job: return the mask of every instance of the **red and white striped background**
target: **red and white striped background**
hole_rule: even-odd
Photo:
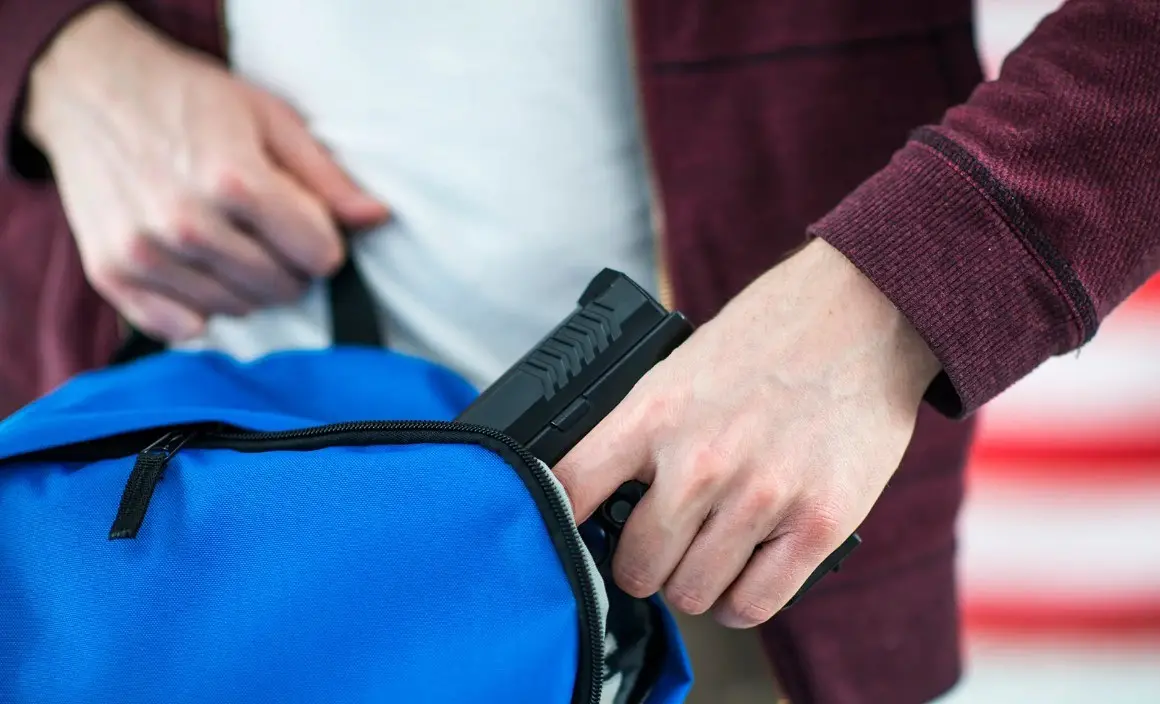
[[[960,528],[963,596],[970,659],[966,681],[946,702],[1160,703],[1160,281],[1157,277],[1108,318],[1095,339],[1076,354],[1052,360],[987,406],[981,414],[981,431],[970,468],[968,502]],[[980,44],[991,77],[1003,58],[1061,0],[982,0],[979,4]]]

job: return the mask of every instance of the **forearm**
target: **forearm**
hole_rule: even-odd
[[[886,167],[810,230],[842,251],[899,307],[934,351],[945,369],[927,398],[947,415],[959,415],[973,411],[1053,355],[1069,351],[1088,341],[1103,317],[1160,266],[1160,122],[1160,6],[1150,0],[1070,0],[1009,57],[998,80],[980,87],[966,104],[950,111],[940,125],[919,131]]]

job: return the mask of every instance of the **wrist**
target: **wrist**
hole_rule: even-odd
[[[116,89],[125,76],[126,61],[141,62],[141,49],[149,49],[148,45],[161,46],[158,36],[120,2],[103,2],[79,13],[58,32],[33,64],[28,75],[27,92],[21,123],[22,131],[32,143],[47,153],[54,134],[60,125],[67,125],[69,108],[95,101],[115,99]]]
[[[896,317],[896,352],[894,359],[901,369],[907,370],[912,390],[920,401],[943,368],[941,363],[926,341],[908,319],[875,287],[876,294],[888,302]]]
[[[819,249],[819,256],[847,282],[844,289],[854,315],[877,322],[887,336],[883,349],[886,364],[898,372],[906,391],[919,401],[941,370],[942,365],[925,340],[911,322],[877,286],[841,252],[823,240],[815,240],[807,247]]]
[[[793,268],[791,288],[804,292],[809,301],[804,307],[813,311],[812,316],[828,320],[831,328],[827,338],[832,345],[844,345],[856,352],[865,370],[890,386],[891,395],[911,400],[916,406],[943,367],[920,333],[885,294],[841,252],[823,240],[815,239],[770,273],[775,276],[788,264]],[[801,305],[804,301],[796,301],[781,300],[780,305]],[[783,297],[786,289],[782,280]]]

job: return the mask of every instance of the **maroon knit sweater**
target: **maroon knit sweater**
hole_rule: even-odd
[[[813,233],[841,249],[893,300],[929,343],[946,370],[932,386],[909,452],[897,474],[861,530],[866,542],[844,569],[762,630],[780,679],[794,702],[905,704],[927,700],[948,688],[959,675],[958,622],[954,584],[954,523],[962,497],[962,474],[971,421],[957,422],[1048,358],[1075,349],[1093,335],[1100,320],[1160,266],[1160,4],[1155,0],[1070,0],[1006,60],[1000,80],[980,86],[970,0],[636,0],[636,55],[650,151],[663,206],[666,263],[680,307],[700,322],[710,317],[734,294]],[[93,0],[0,0],[0,416],[82,369],[102,364],[118,337],[116,317],[87,286],[47,169],[17,129],[21,95],[29,64],[62,23]],[[220,0],[140,0],[128,3],[178,40],[221,56]]]

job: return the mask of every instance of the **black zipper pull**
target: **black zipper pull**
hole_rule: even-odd
[[[118,511],[108,536],[109,540],[135,538],[143,523],[154,490],[171,458],[196,434],[191,431],[173,431],[165,434],[143,450],[139,452],[123,492]]]

